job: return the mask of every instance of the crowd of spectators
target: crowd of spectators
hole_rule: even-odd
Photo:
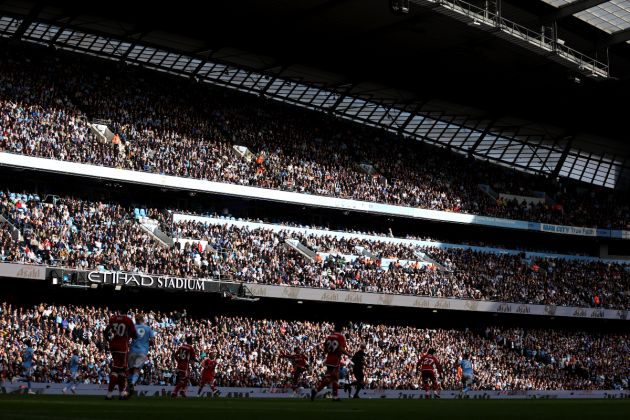
[[[459,389],[456,373],[457,362],[470,351],[475,367],[475,389],[492,390],[600,389],[627,388],[630,373],[629,340],[628,334],[602,334],[586,332],[510,329],[491,327],[479,330],[459,329],[434,329],[361,323],[351,323],[347,332],[349,351],[357,351],[360,344],[367,344],[367,387],[373,389],[416,389],[419,384],[419,373],[416,367],[420,355],[429,348],[435,348],[444,368],[442,383],[443,389]],[[173,353],[186,336],[192,336],[201,359],[209,354],[215,355],[219,363],[216,379],[218,386],[286,387],[290,381],[291,370],[288,362],[279,357],[298,347],[308,356],[309,366],[302,385],[306,387],[313,384],[324,369],[321,344],[333,325],[318,322],[219,316],[200,318],[190,316],[184,312],[168,312],[145,311],[145,318],[157,335],[141,373],[140,384],[172,385],[174,368]],[[108,379],[110,356],[102,334],[111,313],[106,307],[42,304],[31,306],[13,306],[4,302],[0,306],[0,376],[9,381],[21,375],[21,356],[26,338],[34,343],[35,380],[43,382],[62,382],[68,379],[70,358],[76,348],[81,359],[80,376],[83,383],[104,383]]]
[[[630,266],[601,260],[580,261],[557,258],[526,258],[525,254],[484,252],[465,248],[443,248],[405,243],[393,244],[384,240],[340,239],[332,235],[318,235],[287,230],[185,221],[172,222],[170,214],[151,208],[148,213],[175,240],[172,246],[162,243],[144,229],[131,210],[120,205],[67,197],[42,200],[39,196],[0,192],[0,212],[22,235],[21,240],[4,228],[0,239],[0,261],[62,266],[74,268],[148,273],[184,277],[220,278],[253,283],[373,292],[541,304],[626,309],[630,307]],[[287,244],[290,240],[315,247],[312,258]]]
[[[7,48],[0,58],[0,151],[223,182],[407,206],[570,225],[627,228],[630,220],[628,201],[606,189],[553,182],[497,166],[471,160],[449,152],[392,137],[383,132],[245,95],[198,86],[194,83],[132,69],[117,71],[84,58],[68,58],[43,52],[36,54]],[[480,190],[479,184],[488,184],[497,191],[526,195],[534,188],[542,188],[550,199],[542,205],[519,200],[495,199]],[[92,133],[85,122],[104,118],[116,135],[111,143]],[[232,146],[246,146],[252,154],[248,158],[237,155]]]
[[[524,254],[481,252],[466,248],[456,249],[417,246],[412,243],[394,244],[381,240],[345,239],[330,235],[316,235],[284,230],[274,231],[269,228],[255,228],[187,221],[179,221],[173,225],[173,237],[207,241],[206,253],[212,254],[215,269],[222,273],[231,273],[235,278],[247,282],[390,293],[574,306],[598,306],[610,308],[628,308],[630,304],[630,266],[611,262],[567,260],[556,258],[526,258]],[[315,259],[310,259],[284,245],[287,239],[294,239],[318,252]],[[384,266],[382,258],[395,258]],[[369,249],[370,257],[362,252]]]

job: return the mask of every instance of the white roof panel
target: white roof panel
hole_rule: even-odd
[[[630,0],[613,0],[575,14],[576,17],[610,34],[630,28]]]
[[[578,0],[542,0],[542,1],[555,7],[560,7],[569,4],[573,3]]]

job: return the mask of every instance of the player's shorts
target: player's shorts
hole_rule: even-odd
[[[73,381],[76,381],[79,375],[78,370],[71,370],[70,372],[70,376]]]
[[[339,377],[339,366],[337,365],[327,365],[326,368],[326,372],[325,376],[335,381],[337,381]]]
[[[111,351],[112,357],[112,361],[111,365],[112,369],[119,371],[126,371],[128,364],[128,352],[118,351]]]
[[[435,374],[435,372],[428,370],[423,370],[421,373],[421,378],[423,383],[429,382],[436,383],[437,383],[437,378]]]
[[[176,374],[176,382],[179,383],[183,383],[188,384],[189,376],[189,371],[187,370],[181,370],[177,369]]]
[[[341,362],[341,355],[333,354],[329,353],[326,357],[324,364],[327,366],[339,366]]]
[[[353,372],[355,378],[357,382],[362,383],[364,382],[364,373],[363,369],[354,369]]]
[[[200,385],[199,383],[200,386],[205,385],[209,385],[213,384],[215,377],[214,379],[214,375],[210,375],[206,374],[201,376]]]
[[[31,366],[23,366],[23,376],[28,377],[33,375],[34,371],[35,370],[33,365],[29,365]]]
[[[463,384],[472,383],[474,379],[474,375],[472,374],[462,374],[461,380]]]
[[[137,353],[133,352],[135,353],[130,353],[128,359],[128,366],[130,369],[134,368],[138,369],[142,368],[146,360],[147,356],[146,354],[142,353]]]

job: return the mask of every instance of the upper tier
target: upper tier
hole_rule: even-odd
[[[122,73],[88,60],[43,54],[27,56],[7,48],[0,60],[0,151],[60,160],[216,182],[192,187],[204,190],[387,214],[595,236],[630,237],[630,233],[606,230],[628,228],[630,212],[626,198],[611,191],[581,184],[562,184],[456,155],[447,151],[397,138],[380,131],[247,96],[203,88],[193,83],[129,69]],[[113,143],[91,132],[87,120],[108,119],[110,128],[119,135]],[[44,168],[38,161],[20,161],[9,155],[2,155],[3,164],[62,171],[61,167]],[[181,183],[160,178],[149,182],[186,188]],[[604,229],[571,229],[551,225],[596,226]],[[234,146],[244,146],[252,153],[242,156],[235,152]],[[258,188],[242,190],[232,187],[219,188],[216,183]],[[85,174],[95,170],[74,167],[69,172]],[[341,198],[331,203],[329,197]],[[294,193],[281,196],[280,191]]]

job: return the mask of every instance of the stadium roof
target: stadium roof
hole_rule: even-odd
[[[582,0],[541,0],[547,3],[558,8],[558,12],[568,16],[570,15],[582,20],[603,31],[609,34],[628,36],[626,40],[630,39],[629,35],[622,32],[630,28],[630,1],[626,0],[580,1]]]
[[[625,132],[626,111],[622,105],[630,95],[630,47],[624,39],[628,35],[622,28],[628,16],[619,12],[628,1],[613,0],[617,9],[612,9],[603,1],[506,0],[500,3],[501,17],[534,35],[551,27],[562,42],[549,52],[500,35],[499,30],[481,19],[468,19],[448,8],[449,0],[413,0],[408,14],[391,13],[389,0],[321,0],[215,1],[205,4],[202,14],[197,3],[185,0],[169,6],[112,0],[106,4],[90,2],[70,5],[62,1],[0,0],[0,31],[6,36],[150,67],[281,100],[383,128],[506,165],[554,176],[564,176],[610,187],[625,183],[630,176],[630,155]],[[588,65],[579,65],[559,55],[563,51],[573,51],[575,55],[604,65],[609,77],[592,77]],[[599,17],[588,21],[581,17],[583,11]],[[471,0],[471,8],[482,6],[487,2]]]

